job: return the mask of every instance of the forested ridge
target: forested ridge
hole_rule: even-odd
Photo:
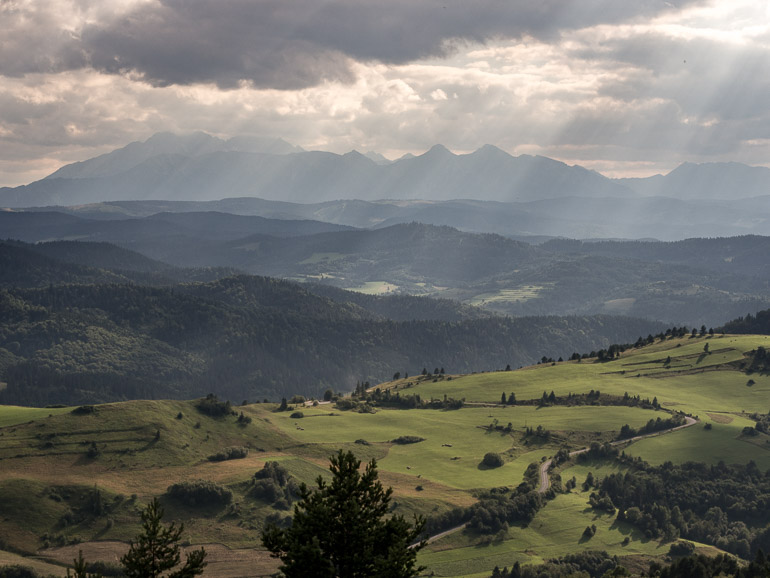
[[[318,397],[325,389],[350,390],[357,380],[382,381],[398,370],[413,371],[426,366],[441,366],[454,373],[532,364],[545,350],[556,356],[660,329],[647,321],[605,316],[577,317],[484,318],[450,322],[437,320],[391,321],[352,303],[339,303],[314,294],[291,282],[244,275],[211,282],[159,287],[124,284],[52,285],[41,288],[8,288],[0,291],[0,376],[7,386],[0,394],[1,403],[42,404],[100,402],[132,398],[193,397],[210,392],[235,399],[273,399],[296,393]],[[432,301],[426,300],[422,304],[429,309]]]

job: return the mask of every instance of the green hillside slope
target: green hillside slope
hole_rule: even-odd
[[[382,384],[354,397],[315,405],[294,399],[283,412],[270,403],[232,407],[213,398],[202,401],[135,401],[75,409],[28,410],[0,407],[0,537],[6,547],[62,559],[64,550],[44,549],[77,541],[87,556],[116,550],[137,531],[140,506],[153,496],[161,496],[171,518],[185,522],[192,544],[224,544],[237,549],[255,547],[265,519],[280,521],[290,514],[291,484],[257,474],[268,461],[276,461],[297,481],[309,482],[325,471],[328,456],[340,448],[352,450],[361,459],[377,458],[382,482],[393,487],[396,512],[427,514],[431,533],[468,523],[470,527],[433,542],[421,555],[421,562],[438,576],[488,576],[494,568],[597,549],[608,551],[629,567],[666,554],[673,538],[681,533],[703,551],[719,547],[745,557],[766,542],[770,484],[764,471],[770,468],[767,404],[770,376],[755,369],[754,358],[770,337],[727,335],[657,339],[654,344],[628,349],[610,362],[594,358],[476,374],[427,373]],[[644,501],[665,508],[669,526],[650,526],[644,506],[635,514],[621,490],[607,485],[618,472],[628,480],[651,480],[644,491],[651,492],[661,475],[675,492]],[[622,441],[624,426],[641,432],[651,421],[672,419],[678,411],[697,416],[698,424],[634,442]],[[195,504],[174,498],[167,488],[182,481],[205,480],[228,500],[209,498]],[[235,550],[249,559],[253,574],[274,572],[275,564],[259,550]],[[228,567],[223,554],[213,546],[212,576],[234,576],[242,566]],[[538,468],[552,456],[549,490],[538,494]],[[486,453],[499,454],[503,466],[484,466]],[[613,491],[612,514],[596,501]],[[588,446],[591,452],[564,460],[567,452]],[[724,525],[712,524],[717,507]],[[593,536],[586,538],[584,528],[593,526]],[[590,471],[594,482],[582,487]]]

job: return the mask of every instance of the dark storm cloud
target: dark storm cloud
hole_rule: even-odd
[[[562,30],[648,17],[673,8],[671,3],[658,0],[623,2],[615,0],[477,0],[471,3],[466,0],[277,0],[164,0],[142,5],[111,21],[93,22],[81,28],[77,37],[69,35],[47,42],[43,34],[52,30],[48,22],[36,27],[41,43],[32,56],[16,63],[0,56],[0,74],[73,68],[87,64],[106,73],[137,75],[156,86],[212,82],[226,89],[245,81],[259,87],[290,89],[312,86],[325,80],[352,81],[351,60],[399,64],[429,57],[444,57],[452,51],[452,44],[531,35],[543,39],[554,37]],[[5,53],[21,54],[22,34],[7,42]]]

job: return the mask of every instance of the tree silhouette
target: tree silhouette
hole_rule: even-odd
[[[415,576],[424,568],[416,566],[417,552],[426,544],[422,542],[410,547],[422,531],[426,520],[417,517],[412,525],[399,514],[387,518],[393,488],[385,490],[377,478],[376,460],[372,460],[360,474],[359,469],[361,462],[349,451],[345,453],[341,452],[330,458],[331,482],[327,483],[320,475],[316,481],[318,488],[312,492],[303,484],[300,489],[301,500],[295,505],[292,526],[283,530],[271,524],[262,534],[262,543],[272,554],[283,562],[281,569],[286,577],[324,578],[338,577],[343,578],[372,577],[405,578]]]
[[[172,572],[167,572],[180,564],[180,548],[178,544],[184,527],[182,523],[178,528],[172,523],[165,527],[161,522],[164,511],[158,500],[155,497],[142,513],[143,530],[131,544],[129,550],[120,560],[127,578],[156,578],[162,574],[167,578],[191,578],[203,573],[203,569],[206,565],[205,559],[206,553],[203,548],[187,554],[186,561],[182,567]]]

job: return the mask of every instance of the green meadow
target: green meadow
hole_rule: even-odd
[[[762,470],[770,468],[770,438],[763,434],[747,436],[743,429],[753,425],[749,413],[770,411],[770,375],[748,374],[740,368],[747,352],[770,342],[766,336],[725,336],[672,339],[627,351],[613,361],[582,360],[539,365],[518,370],[402,380],[377,386],[396,389],[402,395],[418,394],[424,399],[449,397],[466,401],[460,410],[375,408],[374,414],[340,410],[330,403],[278,412],[275,404],[252,404],[232,408],[236,413],[215,418],[202,413],[189,401],[136,401],[101,405],[89,409],[0,407],[0,535],[10,547],[31,554],[53,544],[80,542],[86,548],[109,541],[124,542],[136,533],[141,505],[180,480],[209,480],[231,490],[235,507],[190,508],[163,498],[170,516],[185,523],[192,544],[221,544],[254,557],[254,570],[268,575],[276,570],[276,562],[254,548],[266,517],[290,514],[249,496],[250,478],[269,461],[279,461],[298,481],[313,485],[317,476],[328,476],[328,457],[340,449],[350,449],[363,461],[377,459],[381,482],[394,488],[394,508],[398,513],[430,515],[473,504],[479,490],[519,486],[529,465],[542,463],[563,447],[576,449],[615,438],[624,424],[637,428],[673,409],[696,415],[700,422],[692,427],[631,443],[622,450],[654,464],[689,461],[743,463],[753,459]],[[432,543],[419,557],[435,576],[488,576],[493,567],[535,562],[591,548],[619,555],[661,556],[670,545],[644,539],[635,529],[589,507],[587,494],[573,490],[551,499],[527,527],[513,527],[493,537],[456,532]],[[517,400],[540,399],[544,391],[560,396],[590,392],[658,398],[663,410],[621,406],[500,405],[501,394],[515,393]],[[613,461],[569,461],[558,469],[562,481],[574,477],[581,484],[589,471],[599,478],[622,468]],[[62,525],[61,519],[77,520],[83,502],[97,490],[110,503],[109,514]],[[227,447],[248,447],[248,457],[218,463],[207,458]],[[505,459],[502,467],[487,469],[479,465],[486,452],[497,452]],[[423,439],[416,443],[400,444],[393,441],[404,435]],[[540,426],[551,433],[548,438],[526,434]],[[597,535],[585,540],[582,530],[596,524]],[[214,577],[225,567],[224,558],[211,566]]]
[[[454,378],[450,381],[419,383],[419,393],[424,397],[440,397],[444,395],[475,402],[498,403],[502,393],[514,393],[519,400],[539,398],[544,391],[561,396],[571,393],[584,393],[594,390],[621,396],[625,393],[651,399],[657,397],[662,406],[698,415],[710,412],[768,411],[770,403],[770,375],[748,375],[731,365],[743,359],[744,353],[762,345],[770,346],[770,338],[763,336],[717,336],[710,338],[688,338],[668,340],[637,350],[627,351],[619,359],[601,363],[594,359],[533,366],[516,371],[479,373]],[[706,353],[702,350],[707,343],[711,353]],[[747,385],[750,378],[756,383]]]
[[[604,550],[613,555],[659,555],[667,553],[668,545],[647,539],[630,525],[616,522],[614,516],[603,513],[598,514],[588,506],[588,493],[573,493],[559,495],[540,510],[532,522],[526,527],[513,527],[503,536],[496,536],[491,540],[482,542],[459,533],[448,538],[454,542],[452,550],[444,550],[445,546],[438,542],[429,546],[420,556],[420,562],[428,567],[438,576],[471,576],[481,568],[511,566],[515,563],[541,563],[548,559],[584,550]],[[598,532],[590,539],[583,538],[583,532],[587,525],[596,525]],[[621,544],[627,536],[631,539],[627,545]],[[477,576],[489,576],[488,570]]]
[[[0,405],[0,428],[20,424],[31,420],[35,420],[68,412],[73,408],[38,408],[14,406],[8,406]]]
[[[354,443],[358,438],[370,443],[385,444],[398,437],[406,435],[424,438],[422,442],[405,445],[392,445],[379,464],[381,469],[412,476],[416,481],[419,476],[451,487],[465,489],[494,487],[504,485],[518,485],[528,465],[554,453],[553,446],[541,448],[538,444],[524,445],[520,438],[526,427],[536,428],[539,424],[550,430],[561,430],[568,427],[571,432],[618,431],[625,423],[638,428],[656,415],[654,411],[617,406],[610,412],[606,408],[589,406],[572,408],[556,407],[513,406],[496,408],[470,407],[457,410],[381,410],[373,414],[331,411],[320,407],[303,409],[304,419],[292,419],[288,413],[275,415],[273,421],[283,432],[306,444],[322,438],[324,444]],[[502,467],[492,470],[479,469],[479,465],[486,452],[506,453],[511,459]],[[489,431],[483,427],[495,422],[505,427],[509,422],[514,426],[513,435]]]

